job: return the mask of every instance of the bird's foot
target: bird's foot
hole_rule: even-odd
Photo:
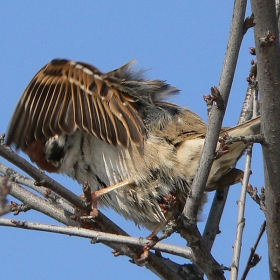
[[[95,218],[98,217],[98,207],[97,205],[98,199],[95,194],[96,193],[92,193],[91,195],[90,193],[91,200],[90,204],[91,210],[88,210],[88,211],[86,214],[85,211],[80,212],[82,211],[79,209],[75,209],[75,213],[72,218],[76,220],[79,220],[83,222],[90,222],[95,221]],[[87,195],[84,197],[83,197],[86,201],[87,203],[88,201]]]
[[[91,195],[91,209],[90,216],[95,217],[99,216],[98,215],[98,195],[97,197],[96,192],[93,192]]]
[[[227,154],[229,151],[229,145],[227,141],[230,137],[228,133],[224,133],[222,137],[219,138],[220,147],[219,148],[217,152],[216,151],[215,159],[218,159],[225,154]]]
[[[85,181],[82,187],[83,191],[83,195],[80,197],[84,200],[85,204],[89,210],[88,211],[87,213],[78,209],[75,210],[75,215],[77,220],[80,220],[86,222],[93,221],[98,215],[97,202],[97,198],[95,198],[94,193],[91,193],[91,189],[89,184],[88,181]]]
[[[146,239],[150,240],[150,243],[146,244],[148,245],[145,245],[143,249],[144,249],[144,253],[146,249],[148,252],[151,249],[156,245],[159,240],[159,239],[155,233],[153,231]]]
[[[83,199],[85,207],[83,209],[77,208],[75,208],[75,210],[74,214],[69,217],[72,219],[81,222],[81,223],[86,225],[86,229],[88,224],[92,224],[92,222],[95,222],[95,218],[98,216],[97,201],[97,199],[94,204],[95,207],[93,211],[92,207],[92,196],[90,187],[88,181],[85,181],[82,187],[83,191],[83,195],[81,195],[82,200]]]
[[[143,253],[139,256],[140,255],[137,255],[130,261],[141,267],[146,265],[148,262],[149,250],[147,249],[143,249]]]
[[[159,203],[159,205],[161,209],[161,210],[165,215],[168,212],[172,212],[172,211],[174,207],[177,203],[177,199],[176,196],[172,195],[173,194],[169,194],[165,196],[162,199],[162,203]]]
[[[132,262],[139,266],[145,266],[148,262],[148,258],[150,249],[152,249],[158,241],[159,240],[157,236],[153,233],[152,233],[145,239],[151,240],[151,242],[150,242],[141,249],[143,250],[141,254],[135,254],[135,255],[131,261]]]

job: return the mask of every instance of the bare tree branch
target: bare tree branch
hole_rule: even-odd
[[[256,241],[254,245],[251,249],[251,252],[249,257],[248,260],[246,267],[243,274],[241,278],[241,280],[245,280],[251,268],[257,265],[257,264],[261,259],[261,257],[259,255],[255,254],[257,247],[266,228],[266,222],[265,220],[261,227]]]
[[[27,161],[24,159],[20,157],[11,149],[2,142],[0,146],[0,156],[1,156],[18,167],[25,172],[30,176],[36,180],[37,182],[41,182],[42,185],[46,187],[51,188],[51,190],[58,194],[77,207],[83,208],[86,206],[83,201],[72,192],[53,180],[41,171],[40,171]]]
[[[231,268],[231,280],[237,280],[238,276],[240,256],[241,256],[241,251],[243,235],[243,231],[245,226],[245,219],[244,215],[245,211],[246,199],[247,188],[248,188],[251,171],[252,154],[253,144],[250,144],[247,149],[247,152],[245,164],[244,177],[242,181],[242,186],[240,198],[238,204],[239,205],[238,212],[238,216],[236,236],[236,241],[234,246],[233,257],[233,262]],[[252,116],[254,119],[257,115],[257,106],[258,98],[257,100],[256,74],[252,69],[256,69],[255,63],[252,63],[250,74],[249,91],[250,89],[251,98],[248,100],[251,100],[250,105],[252,109]],[[240,119],[242,115],[246,120],[246,113],[245,116],[241,114]],[[262,141],[263,140],[260,134],[259,137]],[[257,142],[255,138],[252,142]]]
[[[7,205],[8,203],[7,197],[10,192],[10,186],[7,184],[8,178],[7,178],[1,182],[0,185],[0,216],[4,215],[5,214],[10,212],[11,210],[11,206]]]
[[[188,240],[193,251],[194,255],[198,254],[197,261],[201,260],[201,254],[209,260],[212,260],[212,268],[216,267],[214,270],[207,267],[210,263],[195,262],[205,273],[209,279],[217,279],[214,277],[219,277],[223,280],[223,276],[213,272],[217,269],[217,265],[213,259],[213,257],[206,252],[206,245],[197,229],[195,225],[199,207],[202,196],[215,155],[216,144],[218,141],[219,134],[221,127],[234,75],[240,48],[244,33],[244,20],[247,1],[239,1],[235,1],[232,23],[226,55],[220,81],[219,91],[221,95],[223,106],[212,106],[209,116],[209,121],[207,129],[205,142],[195,178],[194,179],[191,193],[187,200],[183,213],[186,221],[182,221],[183,225],[182,228],[192,228],[187,230],[181,230],[180,234]],[[190,242],[189,238],[194,235],[197,242]],[[192,232],[190,236],[188,231]]]
[[[192,250],[194,263],[199,266],[206,275],[208,279],[225,279],[223,273],[223,269],[213,257],[210,252],[197,227],[195,226],[190,227],[188,224],[186,224],[184,219],[179,219],[180,224],[181,222],[180,228],[185,230],[180,230],[180,235],[188,241],[188,245]]]
[[[79,224],[71,219],[69,215],[73,213],[68,213],[63,209],[44,199],[28,191],[16,183],[13,182],[9,180],[7,184],[11,187],[10,194],[11,195],[26,204],[32,209],[36,210],[60,222],[65,224],[74,226]],[[2,177],[3,178],[0,177],[1,182],[6,179]]]
[[[4,218],[0,218],[0,226],[4,226],[20,228],[32,230],[42,231],[80,237],[93,239],[91,241],[92,244],[103,242],[102,243],[106,242],[118,244],[134,245],[135,246],[143,247],[149,244],[151,241],[147,239],[127,236],[118,235],[91,230],[79,227],[69,226],[65,227],[39,223],[23,221],[18,221]],[[159,242],[152,248],[154,249],[166,253],[179,256],[188,259],[192,260],[192,253],[190,249],[184,248],[180,246]]]
[[[221,190],[216,191],[211,207],[205,227],[203,234],[203,236],[210,251],[215,239],[216,235],[220,233],[219,225],[224,208],[226,201],[229,189],[229,187],[226,187]],[[249,84],[247,90],[242,109],[238,122],[238,124],[244,123],[252,118],[254,105],[256,103],[258,103],[257,92],[256,69],[256,65],[254,61],[252,61],[252,65],[250,71],[249,78],[247,79]],[[257,111],[257,107],[254,111]]]
[[[203,235],[206,245],[207,246],[210,251],[213,245],[217,234],[221,233],[220,232],[219,226],[222,215],[225,206],[227,195],[230,187],[226,187],[221,190],[216,191],[212,203],[211,207],[206,224],[204,230]]]
[[[35,185],[36,181],[25,176],[6,166],[0,162],[0,173],[9,177],[12,181],[22,185],[26,186],[31,189],[32,189],[41,195],[51,200],[53,203],[58,204],[65,210],[72,213],[74,212],[74,209],[72,205],[67,201],[54,193],[50,193],[48,188],[37,186]]]
[[[240,259],[242,242],[243,232],[245,225],[245,220],[244,216],[246,200],[246,196],[247,188],[251,171],[252,149],[252,145],[250,145],[247,150],[246,161],[244,173],[244,177],[242,182],[242,186],[240,198],[238,202],[239,206],[238,213],[238,219],[237,224],[236,239],[234,247],[233,260],[233,262],[231,268],[231,279],[233,280],[237,280],[238,278],[239,264]]]
[[[186,216],[189,223],[193,223],[196,219],[200,203],[204,189],[215,155],[216,144],[218,141],[219,134],[221,127],[233,79],[238,57],[239,52],[244,33],[243,32],[244,19],[247,1],[237,0],[234,5],[233,16],[227,51],[221,76],[219,90],[224,105],[223,108],[214,106],[212,108],[209,117],[209,123],[207,127],[206,138],[196,176],[195,176],[192,188],[192,192],[188,200],[184,209],[184,215]]]
[[[262,122],[261,126],[263,134],[267,143],[263,146],[265,181],[265,201],[267,210],[265,213],[267,220],[267,228],[268,244],[270,260],[270,275],[271,279],[280,279],[280,245],[279,241],[280,231],[280,190],[279,186],[280,174],[280,153],[279,144],[280,132],[279,128],[280,124],[280,100],[279,96],[280,88],[280,64],[279,41],[279,32],[277,22],[275,6],[275,1],[271,0],[267,1],[255,0],[251,0],[252,10],[255,16],[256,25],[254,29],[257,59],[258,63],[258,79],[259,87],[262,103],[262,107],[261,116]]]

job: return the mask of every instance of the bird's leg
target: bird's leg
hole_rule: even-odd
[[[168,223],[169,219],[167,217],[167,220],[160,223],[159,223],[149,236],[145,239],[152,240],[147,245],[143,247],[143,252],[140,256],[138,255],[137,254],[133,260],[138,266],[143,266],[147,264],[148,260],[149,250],[153,248],[159,241],[165,238],[166,237],[158,238],[157,235]],[[174,195],[170,194],[167,194],[167,195],[163,197],[161,203],[159,203],[161,210],[165,215],[173,212],[172,209],[177,203],[177,199]]]
[[[169,213],[172,213],[173,211],[174,206],[177,204],[177,197],[170,193],[162,198],[162,203],[159,203],[161,210],[165,215]],[[153,231],[147,238],[147,239],[151,240],[151,243],[144,247],[151,249],[159,240],[159,238],[157,236],[158,233],[167,225],[168,221],[164,221],[160,223],[159,223],[155,229]]]
[[[144,245],[143,251],[144,249],[144,253],[141,256],[145,253],[146,249],[148,251],[152,248],[153,248],[155,244],[159,241],[159,238],[157,236],[158,233],[165,227],[168,222],[166,221],[159,223],[155,229],[153,231],[146,239],[151,240],[151,242],[145,246]]]
[[[133,260],[138,266],[143,266],[147,264],[148,260],[149,250],[152,249],[159,240],[157,237],[157,233],[165,226],[167,222],[165,221],[160,223],[159,224],[156,228],[146,239],[151,240],[151,242],[143,247],[143,252],[140,256],[138,255],[135,256]]]
[[[110,186],[94,192],[97,198],[98,197],[99,197],[112,191],[121,187],[123,187],[131,184],[134,183],[134,180],[130,179],[127,179],[125,180]]]
[[[163,228],[167,223],[167,221],[165,221],[160,223],[159,223],[155,229],[153,231],[146,239],[153,241],[154,241],[158,242],[158,238],[157,235]],[[148,246],[151,248],[153,247],[149,244]]]
[[[177,197],[170,193],[162,198],[162,203],[159,203],[161,210],[165,215],[169,213],[172,213],[173,211],[174,206],[177,204]],[[145,249],[149,250],[160,240],[157,236],[157,234],[168,224],[168,220],[169,220],[167,217],[167,221],[164,221],[158,224],[156,228],[153,231],[147,238],[147,239],[151,240],[151,243],[150,243],[144,247],[144,251]]]
[[[98,214],[98,208],[97,206],[98,198],[108,193],[117,189],[131,184],[135,182],[131,179],[127,179],[118,183],[94,192],[91,194],[92,210],[90,214],[91,216],[96,217]]]
[[[149,253],[149,250],[153,248],[158,242],[170,236],[175,230],[174,231],[175,226],[174,221],[165,221],[158,224],[158,225],[153,231],[146,239],[148,239],[152,241],[150,243],[143,247],[143,253],[142,253],[139,258],[139,255],[134,258],[134,261],[137,265],[142,266],[146,265]],[[162,236],[159,238],[158,239],[157,235],[164,227],[168,227],[166,232],[164,232]],[[155,252],[158,254],[160,254],[160,252]]]
[[[164,235],[160,238],[157,237],[157,234],[169,223],[169,219],[167,217],[167,221],[164,221],[158,224],[156,228],[153,231],[147,238],[147,239],[151,240],[151,242],[145,246],[143,248],[143,252],[140,257],[134,260],[137,265],[142,266],[146,264],[148,256],[149,250],[153,248],[159,241],[167,237],[168,236]],[[173,208],[177,203],[177,197],[170,193],[162,198],[162,203],[159,204],[160,207],[162,211],[165,215],[173,212]]]

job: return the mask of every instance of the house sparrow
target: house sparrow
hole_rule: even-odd
[[[176,211],[182,210],[192,185],[192,181],[196,172],[205,138],[206,126],[200,117],[188,109],[163,101],[167,97],[177,93],[177,89],[160,80],[148,80],[143,77],[143,71],[135,72],[129,63],[111,72],[103,73],[90,64],[62,59],[55,59],[42,68],[31,81],[24,92],[17,106],[11,121],[7,139],[7,145],[14,144],[16,149],[22,149],[41,169],[51,172],[66,174],[81,184],[88,180],[92,192],[99,191],[114,185],[114,189],[98,198],[98,203],[102,206],[111,208],[128,219],[151,230],[171,219]],[[235,165],[247,146],[242,141],[229,145],[229,151],[214,161],[205,190],[213,190],[224,186],[226,176],[235,170]],[[232,136],[244,136],[260,133],[260,120],[256,119],[244,124],[223,131]],[[229,180],[226,185],[234,184],[236,180]],[[206,201],[205,196],[202,203]]]

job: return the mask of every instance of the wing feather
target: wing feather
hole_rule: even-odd
[[[142,119],[135,108],[135,104],[138,100],[135,96],[131,96],[120,83],[116,82],[117,77],[110,77],[114,74],[103,74],[95,67],[85,63],[72,61],[63,59],[57,59],[52,61],[41,69],[34,77],[29,84],[23,94],[16,108],[15,112],[11,121],[7,140],[7,144],[14,143],[16,147],[24,150],[35,141],[46,141],[51,137],[65,133],[69,134],[73,133],[76,129],[80,129],[114,145],[118,144],[127,147],[131,142],[137,145],[141,145],[146,136],[145,128]]]

